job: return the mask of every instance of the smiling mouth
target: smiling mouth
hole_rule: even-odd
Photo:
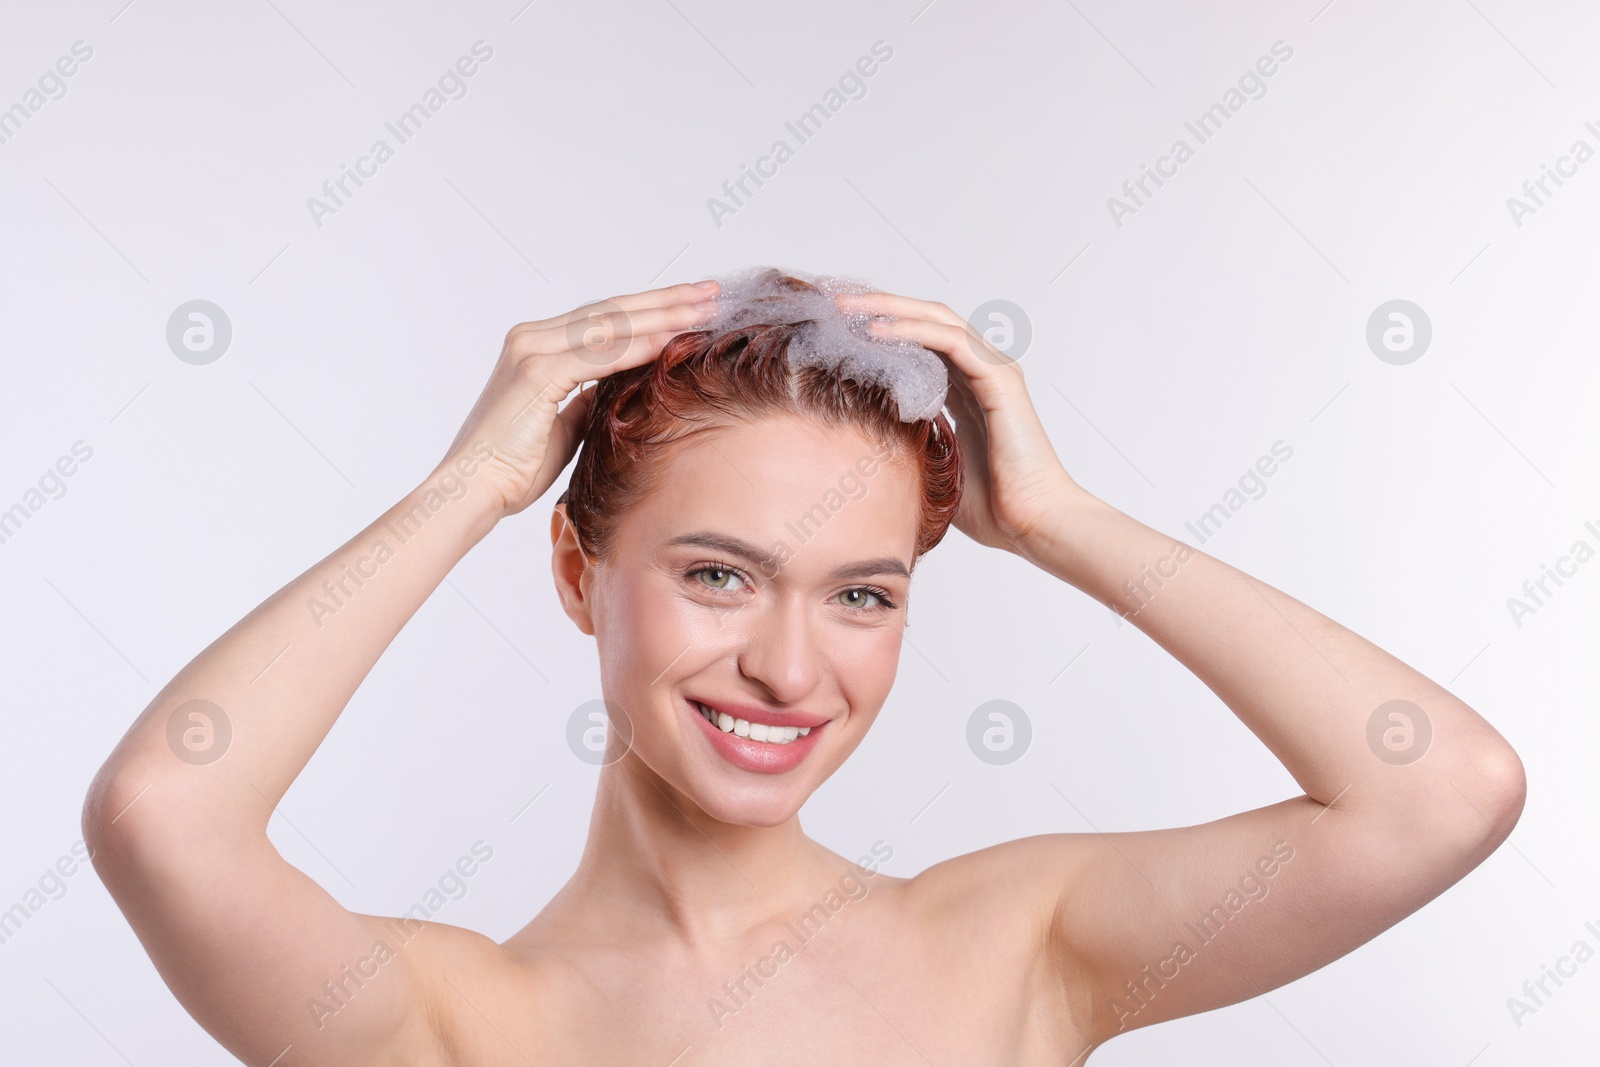
[[[691,701],[698,713],[710,723],[725,733],[731,733],[748,740],[779,746],[789,744],[811,732],[812,727],[778,726],[735,717],[725,712],[719,712],[702,703]]]

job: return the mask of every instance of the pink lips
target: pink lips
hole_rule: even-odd
[[[751,740],[722,730],[705,719],[692,700],[686,700],[686,708],[719,755],[733,765],[750,772],[774,774],[788,771],[799,765],[818,743],[828,718],[798,713],[777,713],[740,705],[703,703],[717,711],[723,711],[737,718],[783,726],[810,727],[810,732],[786,744],[773,744]]]

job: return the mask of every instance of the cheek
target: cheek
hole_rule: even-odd
[[[880,630],[840,633],[829,655],[833,672],[851,707],[862,713],[871,708],[875,713],[887,697],[896,675],[903,640],[897,629],[887,626]]]
[[[644,578],[613,574],[608,579],[597,600],[596,637],[606,689],[619,697],[631,693],[636,697],[658,679],[665,684],[681,673],[681,668],[727,641],[732,617],[724,618],[719,629],[720,614],[677,593],[668,579],[652,575]]]

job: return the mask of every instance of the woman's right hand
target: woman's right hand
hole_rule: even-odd
[[[473,475],[496,520],[523,510],[544,494],[577,450],[593,391],[582,392],[563,410],[560,404],[583,383],[654,360],[671,337],[708,320],[715,310],[716,282],[707,280],[598,301],[552,319],[517,324],[508,333],[492,375],[441,464],[441,468],[470,453],[483,464]]]

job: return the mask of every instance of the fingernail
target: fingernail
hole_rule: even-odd
[[[708,278],[704,280],[694,283],[695,287],[705,289],[715,288],[718,284],[716,280]]]

